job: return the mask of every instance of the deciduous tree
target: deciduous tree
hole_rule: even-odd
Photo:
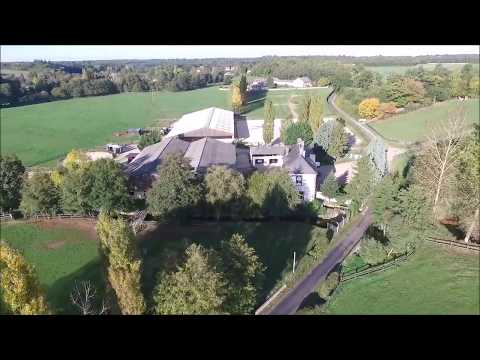
[[[264,143],[269,144],[272,142],[274,134],[274,126],[275,112],[273,106],[273,104],[271,100],[267,100],[265,102],[264,109],[264,113],[263,134]]]
[[[186,259],[184,264],[178,267],[177,271],[173,273],[164,273],[159,276],[158,284],[154,292],[155,312],[162,315],[176,314],[180,315],[195,314],[217,314],[225,312],[222,307],[226,297],[225,288],[226,283],[221,273],[217,269],[213,256],[201,246],[193,243],[186,251]]]
[[[60,202],[61,196],[58,188],[56,187],[48,173],[36,173],[26,181],[22,190],[22,200],[20,206],[22,212],[27,215],[40,214],[44,213],[55,214],[61,210]]]
[[[166,157],[158,173],[158,179],[153,183],[152,187],[147,193],[147,202],[149,211],[154,215],[167,219],[184,219],[191,213],[192,207],[198,202],[200,195],[200,189],[194,177],[190,163],[179,154],[171,154]]]
[[[322,194],[330,198],[334,198],[337,194],[339,189],[339,187],[335,174],[332,172],[328,174],[323,183],[320,187],[320,192],[321,190]]]
[[[0,155],[0,209],[3,211],[9,211],[18,208],[21,200],[21,195],[20,191],[23,183],[23,176],[25,172],[25,168],[20,160],[14,155],[8,155],[4,156]]]
[[[358,111],[360,116],[367,119],[372,119],[378,116],[379,114],[380,101],[376,98],[368,98],[364,100],[358,105]]]
[[[248,245],[243,236],[236,233],[227,241],[222,242],[221,251],[222,264],[221,268],[227,281],[226,296],[225,302],[223,308],[227,313],[234,314],[251,314],[258,300],[258,296],[263,283],[265,267],[263,266],[254,249]]]
[[[205,177],[206,197],[207,202],[213,207],[218,220],[222,214],[227,213],[233,215],[239,212],[242,198],[245,192],[245,181],[242,175],[236,171],[223,166],[214,166],[209,168]]]
[[[49,313],[48,307],[37,277],[32,266],[28,264],[19,251],[12,248],[5,242],[0,239],[0,309],[2,313],[10,314],[31,315],[43,315]]]
[[[122,314],[131,315],[136,315],[143,314],[146,309],[145,301],[141,289],[141,272],[142,262],[138,252],[135,237],[129,225],[121,219],[114,219],[102,212],[98,218],[97,231],[101,244],[102,255],[107,265],[107,274],[109,282],[115,292]]]

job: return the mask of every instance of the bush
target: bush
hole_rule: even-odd
[[[379,112],[380,102],[378,98],[368,98],[364,100],[358,105],[358,111],[359,115],[363,117],[368,119],[372,119],[378,116]]]
[[[340,276],[339,272],[335,271],[332,271],[326,278],[319,287],[317,291],[320,297],[324,299],[327,300],[338,285],[340,281]]]

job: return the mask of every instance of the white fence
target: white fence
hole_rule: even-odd
[[[8,221],[13,220],[13,215],[9,213],[0,213],[0,220],[4,221]]]

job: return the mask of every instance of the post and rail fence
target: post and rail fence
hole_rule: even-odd
[[[444,245],[448,245],[450,247],[455,246],[453,247],[463,248],[474,251],[479,252],[480,252],[480,244],[476,244],[467,242],[459,242],[454,240],[444,239],[433,237],[428,237],[424,240],[431,242]]]
[[[376,272],[383,271],[389,268],[407,260],[407,258],[416,253],[415,247],[411,248],[413,249],[405,252],[391,260],[382,263],[377,265],[373,265],[367,264],[363,266],[350,270],[341,273],[340,282],[344,282],[367,275]]]

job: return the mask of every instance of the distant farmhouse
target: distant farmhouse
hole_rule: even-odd
[[[273,78],[274,84],[275,84],[280,87],[284,87],[303,88],[312,87],[313,85],[311,79],[307,77],[300,77],[294,80],[281,80],[277,78]]]
[[[287,170],[291,177],[293,183],[304,201],[310,201],[314,199],[319,185],[319,178],[325,178],[319,172],[319,164],[315,163],[315,155],[312,148],[306,148],[302,140],[298,139],[297,144],[290,146],[281,144],[269,145],[257,144],[249,146],[243,145],[236,145],[236,141],[244,141],[248,134],[248,127],[245,119],[236,118],[232,111],[213,107],[183,115],[177,122],[172,124],[172,129],[160,142],[146,147],[130,162],[124,164],[124,169],[134,190],[132,195],[139,197],[144,197],[147,191],[158,176],[158,169],[168,154],[178,153],[190,162],[194,173],[198,176],[204,176],[208,168],[214,165],[223,165],[247,175],[253,171],[260,171],[275,167],[280,167]]]

